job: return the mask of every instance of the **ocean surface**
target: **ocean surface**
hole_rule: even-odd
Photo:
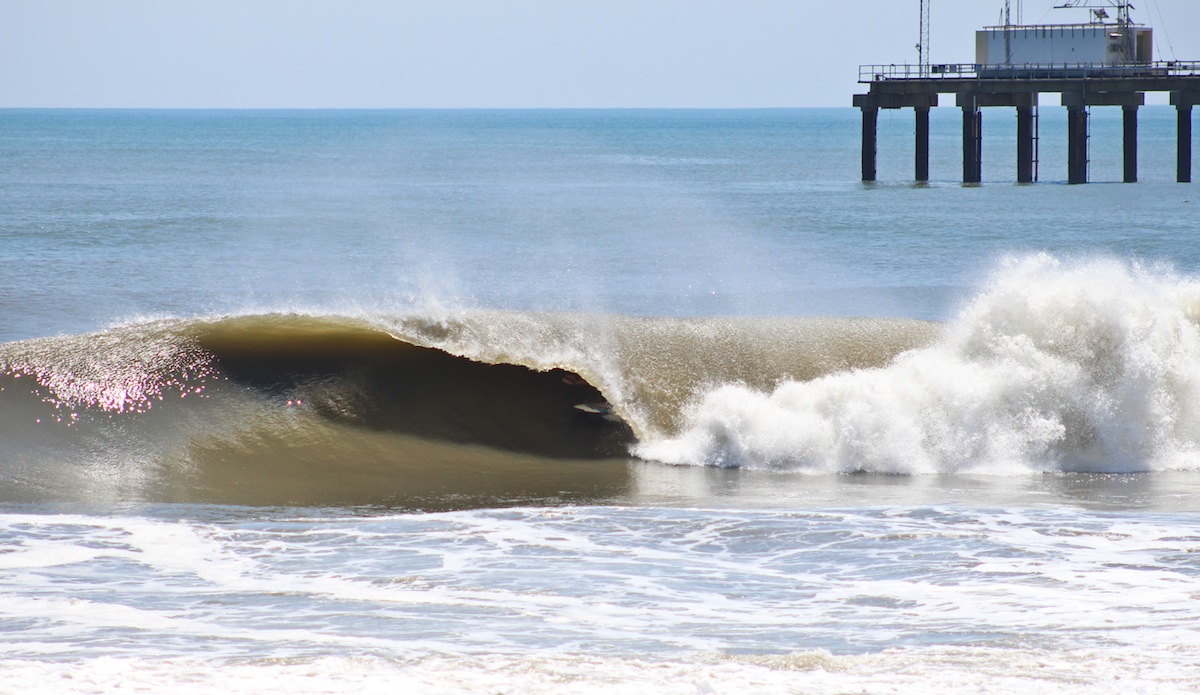
[[[878,184],[859,182],[859,113],[852,109],[732,111],[0,111],[0,691],[18,693],[503,693],[1196,692],[1200,663],[1200,187],[1175,183],[1174,109],[1141,109],[1141,183],[1121,185],[1120,109],[1092,110],[1091,185],[1066,186],[1066,113],[1046,106],[1039,120],[1039,184],[1015,185],[1015,113],[986,110],[983,185],[961,186],[959,112],[947,107],[933,113],[932,182],[912,184],[912,113],[881,114]]]

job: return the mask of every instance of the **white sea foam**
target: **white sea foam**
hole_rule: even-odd
[[[1194,629],[1200,585],[1193,559],[1200,538],[1194,513],[1117,515],[1061,507],[986,509],[912,507],[771,511],[582,507],[513,509],[415,515],[296,518],[265,513],[203,521],[72,515],[0,514],[0,541],[10,550],[0,568],[0,622],[14,627],[0,631],[0,684],[16,693],[97,693],[139,690],[187,693],[528,692],[532,693],[741,692],[1084,692],[1182,692],[1200,677],[1200,641]]]
[[[858,370],[804,382],[785,382],[769,393],[735,385],[720,386],[689,407],[683,432],[677,437],[646,442],[637,449],[640,456],[664,462],[814,471],[908,473],[1065,471],[1120,472],[1200,468],[1200,325],[1200,282],[1163,269],[1109,260],[1066,262],[1044,255],[1007,261],[973,302],[966,306],[935,345],[904,353],[886,368]]]
[[[700,657],[682,662],[582,656],[429,658],[409,661],[374,658],[326,657],[313,660],[270,660],[254,663],[228,664],[198,659],[170,660],[99,658],[76,662],[0,661],[0,679],[16,693],[64,695],[133,692],[169,692],[181,695],[195,695],[219,692],[234,695],[285,692],[298,695],[387,694],[406,692],[441,695],[501,692],[565,695],[637,695],[648,692],[676,695],[747,692],[829,694],[852,692],[955,694],[965,692],[1010,693],[1049,692],[1085,695],[1195,692],[1197,652],[1179,649],[1158,653],[1135,653],[1107,650],[1053,654],[1032,650],[927,650],[896,651],[864,656],[835,656],[819,651],[767,657]]]

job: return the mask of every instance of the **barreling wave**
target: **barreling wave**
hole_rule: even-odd
[[[682,434],[640,444],[636,450],[642,456],[666,462],[824,472],[943,473],[963,472],[1002,473],[1038,471],[1093,472],[1130,472],[1200,469],[1200,281],[1179,276],[1169,270],[1110,260],[1066,263],[1045,255],[1008,261],[933,344],[904,354],[886,367],[831,374],[811,381],[790,381],[768,390],[726,384],[688,405]]]
[[[44,338],[0,345],[0,495],[7,499],[71,498],[212,501],[235,503],[391,503],[444,507],[457,496],[503,499],[618,498],[630,486],[629,456],[663,463],[816,472],[934,473],[1129,472],[1200,469],[1200,282],[1163,270],[1110,260],[1069,263],[1042,256],[1007,262],[956,319],[944,326],[909,320],[738,318],[679,319],[489,311],[347,315],[270,314],[150,321],[90,334]]]
[[[153,321],[117,327],[99,333],[45,338],[0,345],[0,438],[9,499],[71,498],[189,500],[252,503],[407,501],[469,495],[606,495],[627,483],[626,461],[633,446],[681,435],[683,406],[728,383],[766,390],[780,383],[887,364],[897,353],[930,342],[938,327],[917,321],[852,319],[667,319],[593,315],[471,311],[440,315],[312,315],[289,313]]]

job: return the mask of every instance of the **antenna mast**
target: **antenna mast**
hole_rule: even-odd
[[[1004,33],[1005,43],[1005,65],[1012,65],[1012,35],[1011,10],[1009,0],[1005,0],[1004,15],[1004,25],[1005,29]]]
[[[1063,4],[1055,6],[1055,9],[1084,8],[1092,10],[1093,20],[1097,23],[1103,23],[1103,19],[1109,19],[1107,9],[1115,9],[1117,13],[1117,24],[1128,25],[1132,24],[1130,12],[1133,7],[1132,3],[1124,2],[1117,0],[1106,0],[1102,2],[1095,0],[1065,0]]]
[[[929,76],[929,70],[930,58],[929,54],[930,40],[930,8],[931,0],[920,0],[920,32],[919,41],[916,47],[918,51],[918,59],[920,76],[925,77]]]
[[[1106,19],[1110,19],[1107,9],[1116,9],[1116,23],[1120,29],[1123,39],[1124,57],[1126,62],[1132,62],[1136,59],[1135,52],[1135,39],[1134,24],[1131,17],[1132,3],[1115,0],[1069,0],[1065,0],[1063,4],[1055,6],[1056,9],[1077,8],[1085,8],[1090,10],[1095,24],[1104,24]]]

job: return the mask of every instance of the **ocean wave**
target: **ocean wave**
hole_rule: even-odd
[[[680,433],[682,407],[723,384],[737,383],[756,388],[886,363],[897,353],[929,341],[938,329],[925,322],[857,319],[677,319],[465,310],[455,313],[331,315],[286,313],[157,320],[116,327],[96,334],[58,336],[0,345],[0,439],[5,446],[6,493],[35,498],[70,496],[232,500],[323,500],[325,492],[347,486],[413,496],[458,494],[471,489],[560,490],[609,484],[602,473],[577,467],[550,473],[553,461],[625,459],[637,441],[657,441]],[[264,498],[246,490],[271,490]]]
[[[1163,269],[1114,260],[1064,261],[1044,255],[1011,260],[998,269],[974,299],[946,326],[907,320],[808,318],[646,318],[606,315],[472,311],[343,315],[284,313],[153,320],[92,334],[59,336],[0,345],[0,437],[7,488],[68,497],[84,482],[89,494],[135,494],[144,497],[222,500],[234,489],[302,488],[318,503],[324,490],[343,487],[437,496],[469,489],[566,491],[595,473],[585,487],[604,490],[623,483],[616,477],[554,462],[640,459],[675,464],[831,473],[933,474],[1190,470],[1200,467],[1200,282]]]

